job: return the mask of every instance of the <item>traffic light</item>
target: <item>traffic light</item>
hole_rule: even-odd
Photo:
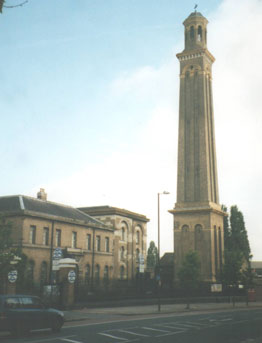
[[[5,0],[0,0],[0,13],[2,13],[2,10]]]

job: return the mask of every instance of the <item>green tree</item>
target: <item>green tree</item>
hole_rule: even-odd
[[[149,245],[149,247],[147,253],[147,267],[150,268],[155,268],[157,266],[158,260],[158,250],[154,242],[155,241],[151,241]]]
[[[198,254],[196,251],[189,251],[185,256],[183,260],[182,265],[178,272],[178,277],[180,282],[181,288],[185,290],[187,299],[187,304],[186,308],[189,309],[190,305],[190,296],[195,289],[199,287],[200,281],[200,262]]]
[[[251,257],[251,253],[247,232],[245,226],[244,218],[242,212],[238,210],[237,206],[232,206],[231,208],[230,215],[231,237],[230,242],[231,246],[230,248],[234,250],[238,250],[242,252],[245,259],[245,261],[249,266]]]
[[[224,219],[224,263],[222,271],[222,281],[226,287],[228,286],[233,287],[237,289],[240,282],[244,284],[248,289],[248,284],[252,285],[251,284],[252,274],[251,276],[250,261],[251,257],[250,251],[250,247],[249,243],[243,215],[238,209],[237,206],[232,206],[230,210],[230,218],[226,217]],[[227,210],[225,206],[221,206],[225,212]]]

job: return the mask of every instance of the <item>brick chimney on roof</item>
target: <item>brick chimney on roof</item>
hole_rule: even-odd
[[[44,188],[40,188],[40,190],[37,194],[37,198],[44,201],[47,201],[47,193],[46,193]]]

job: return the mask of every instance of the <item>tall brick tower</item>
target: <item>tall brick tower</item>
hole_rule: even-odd
[[[174,215],[174,236],[175,276],[185,255],[189,250],[196,250],[200,256],[202,280],[215,282],[223,261],[224,242],[223,225],[223,218],[225,214],[221,209],[219,202],[216,157],[213,108],[212,91],[212,64],[215,59],[207,48],[207,19],[200,13],[195,11],[184,21],[185,31],[185,49],[177,55],[180,63],[180,85],[179,118],[178,159],[177,186],[177,201],[173,210],[168,211]]]

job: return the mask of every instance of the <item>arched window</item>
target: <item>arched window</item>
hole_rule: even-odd
[[[125,250],[123,246],[122,246],[120,250],[120,257],[122,261],[124,258]]]
[[[90,278],[90,265],[88,264],[86,265],[85,276],[85,281],[88,285]]]
[[[200,26],[198,26],[198,30],[197,39],[198,41],[202,41],[202,27]]]
[[[121,266],[120,269],[120,280],[124,280],[124,276],[125,270],[124,266]]]
[[[195,232],[196,234],[200,234],[202,231],[202,226],[199,224],[198,223],[195,227]]]
[[[182,229],[182,233],[186,233],[189,232],[189,226],[187,225],[183,225]]]
[[[32,260],[31,259],[28,263],[27,270],[27,275],[29,281],[30,279],[33,283],[34,277],[34,272],[35,262]]]
[[[194,40],[195,31],[194,26],[191,26],[190,29],[190,36],[191,40]]]
[[[126,228],[122,227],[122,241],[125,241],[125,229]]]
[[[121,225],[121,239],[122,241],[126,241],[128,236],[128,226],[126,222],[122,222]]]
[[[140,233],[137,229],[136,234],[136,244],[139,244],[140,242]]]
[[[104,280],[108,280],[109,278],[109,267],[106,265],[104,268]]]
[[[139,258],[140,250],[138,249],[136,249],[136,262],[139,262]]]
[[[100,265],[97,264],[95,268],[95,282],[98,284],[100,280]]]
[[[47,262],[43,261],[41,264],[40,275],[40,283],[43,285],[47,283]]]

